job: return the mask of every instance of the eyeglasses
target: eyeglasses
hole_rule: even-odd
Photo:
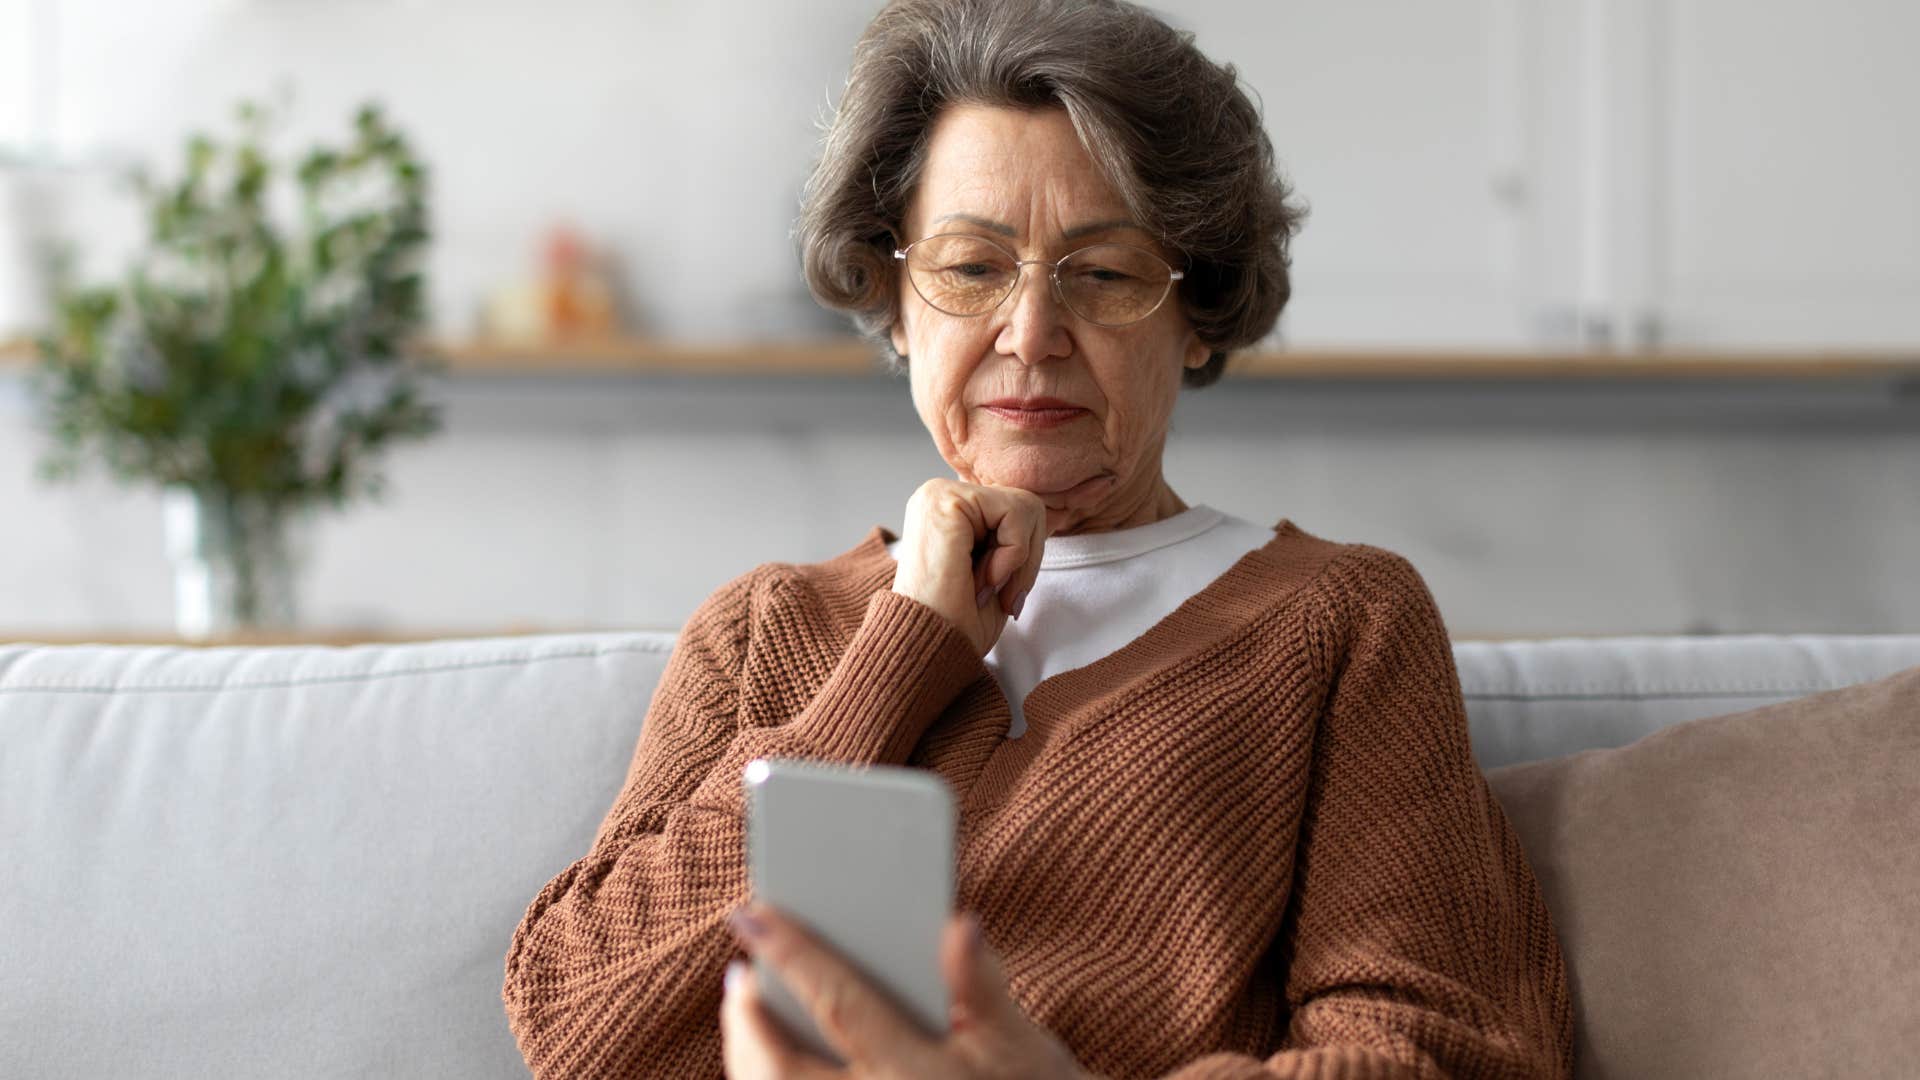
[[[1022,260],[996,242],[975,235],[950,233],[928,236],[894,252],[894,258],[905,261],[911,283],[921,298],[938,311],[961,318],[982,315],[998,307],[1016,290],[1024,265],[1048,265],[1054,298],[1080,318],[1099,326],[1116,327],[1144,320],[1160,306],[1172,290],[1172,283],[1185,275],[1149,250],[1123,243],[1101,243],[1077,250],[1056,261]]]

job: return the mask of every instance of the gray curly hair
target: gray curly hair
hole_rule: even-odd
[[[1178,294],[1185,313],[1211,352],[1206,365],[1183,372],[1184,384],[1198,388],[1219,380],[1231,350],[1254,344],[1273,329],[1290,295],[1289,246],[1306,213],[1275,166],[1272,144],[1232,65],[1216,65],[1194,47],[1192,32],[1177,31],[1149,10],[1123,0],[896,0],[877,14],[856,45],[849,80],[807,184],[796,229],[807,287],[823,306],[848,312],[896,372],[905,367],[889,336],[899,316],[898,269],[891,253],[905,242],[899,230],[925,161],[930,130],[944,107],[959,103],[1031,109],[1063,107],[1094,162],[1137,220],[1188,261]]]

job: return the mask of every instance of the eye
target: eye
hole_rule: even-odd
[[[1105,266],[1089,265],[1074,268],[1069,272],[1072,276],[1098,283],[1118,283],[1134,280],[1134,276],[1122,270]]]

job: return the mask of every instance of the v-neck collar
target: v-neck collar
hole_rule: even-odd
[[[1013,716],[1004,693],[990,677],[985,711],[998,726],[995,738],[966,737],[971,751],[952,778],[969,808],[998,802],[1045,743],[1060,734],[1061,720],[1072,709],[1099,711],[1127,689],[1140,673],[1168,669],[1231,635],[1274,606],[1277,599],[1304,586],[1345,546],[1310,534],[1283,517],[1268,542],[1243,554],[1232,566],[1120,649],[1082,666],[1047,676],[1030,691],[1023,705],[1028,727],[1019,739],[1004,738]],[[858,545],[835,560],[855,576],[861,597],[890,587],[897,565],[886,545],[898,537],[884,526],[875,526]]]

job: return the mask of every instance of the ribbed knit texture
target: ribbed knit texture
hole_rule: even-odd
[[[1062,1039],[1087,1071],[1110,1078],[1570,1077],[1573,1021],[1562,959],[1537,882],[1473,758],[1448,636],[1425,582],[1404,558],[1375,546],[1326,542],[1283,520],[1269,541],[1116,654],[1041,682],[1026,701],[1027,733],[1008,741],[1009,704],[960,631],[932,609],[889,591],[895,567],[878,527],[854,550],[819,565],[766,564],[718,589],[687,622],[656,691],[622,789],[589,850],[534,898],[509,946],[503,995],[511,1028],[536,1077],[722,1077],[718,1016],[724,965],[740,953],[724,920],[747,897],[741,769],[760,755],[913,765],[942,773],[958,797],[957,906],[977,913],[1025,1013]]]

